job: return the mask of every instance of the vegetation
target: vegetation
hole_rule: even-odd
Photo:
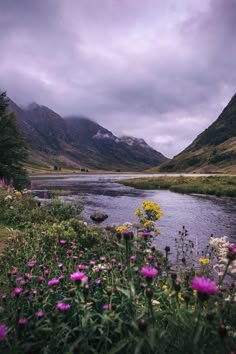
[[[166,176],[162,177],[150,177],[129,179],[125,180],[119,181],[119,183],[132,187],[139,189],[168,189],[175,192],[188,193],[209,194],[219,196],[225,196],[236,197],[236,176],[211,176],[203,177],[205,176],[198,177],[200,176],[193,177],[179,176],[175,177]]]
[[[189,146],[182,152],[169,161],[163,164],[158,168],[150,170],[151,172],[155,170],[161,172],[189,172],[193,171],[204,172],[217,172],[236,173],[236,163],[235,165],[236,157],[236,94],[234,96],[215,122],[211,125],[196,138],[190,146]]]
[[[8,182],[13,179],[14,181],[14,185],[19,188],[25,185],[29,182],[27,178],[26,173],[22,166],[23,162],[26,157],[26,147],[22,137],[17,126],[14,114],[8,112],[8,103],[6,93],[1,93],[0,96],[0,156],[0,179],[4,178]]]
[[[21,226],[21,235],[13,234],[0,259],[0,280],[1,284],[0,303],[0,353],[81,353],[124,354],[163,353],[224,354],[232,352],[236,345],[236,316],[234,278],[236,263],[236,246],[232,245],[224,238],[210,240],[210,245],[200,258],[196,253],[197,267],[193,267],[194,244],[189,237],[185,227],[179,235],[176,250],[183,264],[173,271],[169,258],[170,246],[166,246],[164,255],[152,247],[153,225],[144,226],[147,221],[154,223],[163,215],[159,206],[148,201],[144,201],[141,208],[136,210],[139,225],[121,225],[117,232],[112,227],[105,229],[90,227],[85,224],[68,204],[63,205],[67,220],[63,220],[59,204],[54,207],[54,213],[49,212],[51,208],[37,207],[31,198],[14,191],[8,192],[0,187],[1,211],[0,222],[16,227]],[[7,217],[14,209],[22,211],[21,204],[28,211],[24,213],[24,226],[21,219]],[[187,257],[191,258],[191,266],[187,265]],[[218,266],[217,273],[213,274],[213,270]],[[36,209],[40,217],[35,217]]]

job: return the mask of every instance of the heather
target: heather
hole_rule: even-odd
[[[2,188],[0,192],[1,198],[1,223],[7,225],[11,232],[11,236],[2,252],[0,260],[0,279],[1,283],[0,300],[0,353],[7,353],[179,353],[233,353],[236,344],[235,271],[236,248],[225,238],[211,238],[207,248],[198,254],[187,230],[183,226],[176,238],[176,249],[170,249],[167,242],[163,253],[156,247],[152,244],[153,238],[162,237],[158,229],[158,220],[164,215],[160,206],[147,200],[135,211],[138,222],[134,225],[128,224],[103,228],[86,224],[80,217],[81,205],[57,202],[39,206],[33,198],[15,191]]]

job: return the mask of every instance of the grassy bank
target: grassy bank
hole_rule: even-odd
[[[178,240],[172,250],[166,244],[165,255],[152,246],[152,231],[163,214],[159,205],[146,200],[135,212],[141,227],[137,233],[137,226],[120,225],[118,229],[89,226],[80,219],[81,204],[65,203],[56,200],[52,203],[39,206],[33,198],[15,191],[0,188],[0,218],[2,237],[6,237],[5,226],[21,230],[9,238],[0,257],[0,353],[69,354],[78,353],[95,354],[162,354],[187,353],[200,354],[227,354],[233,351],[236,345],[236,315],[234,277],[236,250],[236,245],[230,245],[226,238],[211,238],[209,246],[200,256],[185,227],[178,236]],[[170,252],[175,252],[182,264],[179,268],[171,264],[169,257]],[[217,274],[211,267],[217,265]],[[226,258],[226,264],[221,261]]]
[[[181,176],[175,177],[167,176],[161,177],[150,177],[130,179],[119,181],[119,183],[132,187],[139,189],[147,189],[151,190],[158,189],[167,189],[175,192],[188,193],[209,194],[211,195],[236,197],[236,176],[209,176],[205,177],[201,176],[191,177]]]

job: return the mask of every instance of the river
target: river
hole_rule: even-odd
[[[179,231],[183,225],[189,230],[189,237],[198,247],[200,251],[206,246],[210,235],[219,236],[228,236],[231,241],[236,242],[236,198],[220,197],[201,195],[175,193],[167,190],[138,190],[118,184],[114,181],[127,178],[147,176],[148,175],[134,174],[82,174],[78,175],[51,175],[45,176],[41,179],[33,179],[33,189],[52,189],[59,188],[71,191],[71,195],[62,198],[66,200],[77,199],[83,199],[85,207],[83,213],[83,217],[89,221],[89,216],[95,211],[104,212],[110,216],[102,225],[110,224],[121,225],[126,222],[136,222],[137,218],[134,214],[134,210],[139,207],[144,199],[150,200],[159,204],[165,215],[158,221],[157,226],[161,232],[155,243],[162,249],[167,245],[173,248]]]

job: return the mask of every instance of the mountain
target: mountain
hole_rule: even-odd
[[[79,116],[63,118],[48,107],[33,103],[25,109],[21,108],[10,99],[8,108],[16,114],[17,121],[26,139],[30,148],[29,160],[31,165],[50,167],[54,166],[72,168],[78,168],[108,170],[131,171],[140,171],[158,165],[167,160],[167,158],[149,146],[144,140],[131,137],[117,137],[110,131],[88,118]]]
[[[182,152],[166,163],[163,164],[156,169],[151,169],[151,171],[158,169],[159,172],[201,172],[205,173],[212,172],[236,173],[236,93],[215,122],[204,131]]]

